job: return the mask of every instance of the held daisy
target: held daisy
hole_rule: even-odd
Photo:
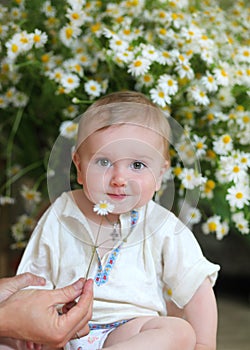
[[[94,206],[93,211],[97,213],[98,215],[102,215],[103,216],[107,215],[113,211],[114,207],[115,206],[111,204],[105,200],[103,201],[101,201]]]

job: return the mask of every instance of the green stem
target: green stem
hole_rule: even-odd
[[[92,248],[92,253],[90,261],[86,274],[85,278],[86,278],[87,281],[88,277],[90,270],[94,257],[95,254],[98,247],[97,244],[100,232],[101,227],[103,222],[103,218],[102,216],[98,231],[95,242],[95,244]]]
[[[8,175],[10,172],[12,164],[12,152],[14,143],[14,139],[20,124],[23,114],[24,109],[19,109],[17,112],[8,141],[6,151],[6,178],[8,178]],[[7,181],[6,184],[6,196],[10,197],[11,195],[11,182]]]
[[[40,176],[36,182],[33,187],[34,190],[37,191],[40,185],[45,178],[46,180],[47,174],[46,172],[41,175]]]
[[[21,170],[16,174],[9,179],[0,189],[0,193],[6,188],[7,188],[6,193],[7,196],[8,190],[14,182],[15,182],[27,173],[32,170],[39,167],[42,163],[42,161],[40,161],[38,162],[32,163],[32,164],[26,167]],[[8,196],[10,196],[9,194]]]

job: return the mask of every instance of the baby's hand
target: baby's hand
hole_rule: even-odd
[[[26,348],[29,350],[41,350],[43,349],[43,345],[41,344],[36,344],[32,342],[28,341],[26,343]]]

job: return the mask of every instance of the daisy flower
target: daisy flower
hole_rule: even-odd
[[[76,5],[78,6],[74,6],[74,8],[67,8],[67,12],[65,16],[69,19],[71,25],[75,27],[81,27],[85,21],[86,16],[84,11],[82,9],[82,5]]]
[[[239,183],[234,186],[230,187],[227,191],[226,199],[229,203],[229,205],[233,208],[243,209],[244,205],[249,205],[250,195],[250,188],[247,186],[245,186],[240,183]]]
[[[221,220],[220,216],[216,215],[209,217],[208,220],[204,223],[202,225],[202,230],[204,234],[209,234],[215,232],[220,228],[221,224]]]
[[[229,107],[234,105],[235,103],[235,99],[232,94],[231,92],[231,88],[227,87],[225,87],[220,89],[217,95],[217,97],[219,101],[221,106],[224,107]]]
[[[166,108],[167,104],[170,104],[171,101],[169,95],[167,95],[163,88],[159,86],[150,90],[150,95],[153,102],[164,108],[165,106]]]
[[[212,199],[214,196],[215,182],[213,180],[209,179],[208,178],[202,186],[201,189],[202,193],[201,191],[201,197],[204,198]]]
[[[224,134],[218,138],[214,141],[213,142],[213,148],[217,154],[221,155],[225,155],[229,152],[232,151],[233,147],[233,142],[231,136],[228,134]]]
[[[116,52],[121,52],[125,51],[129,47],[129,43],[125,40],[120,39],[118,36],[115,36],[110,39],[109,45],[112,50]]]
[[[236,121],[238,125],[239,125],[241,129],[245,129],[246,127],[250,127],[250,112],[248,111],[243,111],[245,112],[240,112],[237,114],[237,118]]]
[[[194,77],[194,72],[190,65],[191,64],[185,63],[187,64],[179,64],[176,66],[176,70],[179,75],[181,79],[185,78],[189,78],[187,79],[192,80]]]
[[[66,138],[70,139],[74,139],[76,137],[78,129],[78,124],[71,121],[64,121],[60,126],[60,131],[61,135],[65,137]]]
[[[9,102],[5,95],[0,95],[0,109],[5,109],[9,104]]]
[[[94,206],[93,211],[97,213],[99,215],[103,215],[101,216],[107,215],[113,211],[114,209],[114,205],[111,204],[105,200],[103,201],[101,201]]]
[[[172,78],[173,77],[167,74],[162,74],[158,81],[160,87],[162,87],[166,94],[169,95],[174,95],[177,93],[178,89],[178,85],[177,81]]]
[[[158,51],[153,47],[155,46],[151,45],[141,44],[140,47],[142,50],[141,52],[142,56],[152,62],[156,60],[157,60],[158,56]]]
[[[65,90],[65,93],[69,93],[74,90],[78,87],[79,87],[80,83],[80,79],[79,78],[76,74],[72,73],[64,73],[61,79],[60,83]]]
[[[151,60],[142,57],[138,57],[130,63],[128,67],[128,73],[130,73],[134,76],[136,77],[142,75],[143,75],[149,70],[151,62],[149,61]]]
[[[244,63],[250,64],[250,51],[249,47],[245,46],[241,46],[243,47],[239,47],[238,52],[236,58],[239,62]]]
[[[210,102],[208,97],[205,91],[204,91],[200,88],[197,86],[194,87],[190,89],[190,94],[192,97],[195,103],[195,104],[200,105],[207,106],[209,103]]]
[[[37,48],[43,47],[45,43],[46,43],[48,38],[47,34],[38,29],[35,29],[34,33],[31,34],[31,37],[33,41],[33,45]]]
[[[81,29],[77,27],[73,27],[73,26],[69,24],[60,29],[59,36],[62,43],[67,47],[71,47],[74,40],[76,38],[81,34]]]
[[[195,148],[196,152],[196,156],[199,158],[206,154],[206,152],[207,146],[205,142],[206,142],[206,136],[200,137],[198,135],[194,135],[193,138],[192,143]]]
[[[231,157],[225,157],[224,161],[222,161],[223,163],[222,167],[223,167],[226,174],[228,174],[228,180],[229,182],[232,181],[236,183],[241,180],[242,180],[247,177],[247,172],[243,165],[242,165],[236,160]]]
[[[55,17],[56,13],[55,6],[54,8],[51,4],[51,1],[45,1],[42,6],[42,12],[48,17]]]
[[[206,75],[201,78],[201,83],[205,88],[208,92],[214,92],[218,90],[218,87],[217,82],[213,75],[208,72],[206,72]]]
[[[79,114],[79,110],[78,106],[76,106],[72,104],[71,104],[66,107],[66,108],[62,110],[62,112],[65,117],[73,119],[74,118]]]
[[[173,62],[173,58],[170,51],[164,50],[158,52],[158,56],[156,60],[158,62],[163,65],[171,65]]]
[[[57,68],[56,68],[50,71],[46,72],[46,74],[50,79],[56,81],[54,82],[60,83],[65,73],[63,69],[59,67]]]
[[[8,204],[13,204],[15,203],[15,199],[11,197],[7,196],[0,196],[0,205],[3,205],[1,206]]]
[[[215,69],[214,70],[214,75],[216,79],[218,84],[223,86],[227,86],[229,83],[229,76],[227,71],[223,68],[217,68]]]
[[[126,50],[125,51],[119,52],[116,54],[116,57],[123,63],[127,63],[125,64],[129,63],[133,60],[134,56],[133,52]]]
[[[21,107],[25,107],[27,104],[29,100],[29,97],[24,93],[20,91],[16,91],[14,97],[13,95],[12,102],[13,106],[18,108]]]
[[[233,220],[235,224],[237,229],[243,234],[249,234],[250,232],[249,225],[249,221],[245,218],[243,213],[241,212],[237,212],[232,215],[232,220]]]
[[[8,41],[7,41],[5,45],[7,49],[7,55],[10,60],[15,60],[18,55],[23,52],[27,51],[32,48],[33,42],[31,39],[30,35],[28,35],[26,31],[21,32],[23,33],[17,33]]]
[[[187,209],[186,218],[187,218],[189,223],[192,225],[199,223],[201,219],[201,213],[199,209],[192,207],[191,207]]]
[[[20,192],[22,196],[27,202],[32,203],[39,203],[41,200],[41,193],[33,189],[31,189],[25,185],[23,185],[21,190]]]
[[[139,82],[140,82],[142,86],[148,86],[146,87],[152,86],[154,82],[154,78],[150,73],[146,73],[146,74],[142,76],[139,78]]]
[[[224,221],[224,222],[221,223],[218,227],[216,231],[216,238],[219,240],[223,239],[225,235],[227,235],[229,232],[229,227],[228,223]]]
[[[67,72],[68,71],[73,72],[77,74],[81,77],[83,76],[83,69],[78,60],[73,58],[64,61],[63,66]]]
[[[203,185],[201,184],[205,182],[205,180],[202,176],[202,175],[192,168],[184,168],[181,174],[180,173],[180,178],[184,187],[191,190],[198,186]]]
[[[94,80],[90,80],[84,84],[84,88],[87,94],[92,97],[99,97],[102,91],[102,89],[101,84]]]

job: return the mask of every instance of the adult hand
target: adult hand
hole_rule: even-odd
[[[30,286],[41,286],[45,285],[46,281],[44,278],[35,275],[30,273],[24,273],[13,277],[3,278],[0,279],[0,303],[11,296],[13,294],[23,288]]]
[[[0,319],[3,320],[0,332],[0,336],[8,337],[30,341],[39,344],[46,344],[53,347],[61,347],[65,345],[68,340],[75,337],[76,333],[80,336],[86,335],[89,331],[88,322],[91,318],[92,312],[93,288],[93,284],[92,280],[85,281],[83,278],[71,285],[60,289],[52,290],[24,290],[18,291],[0,304]],[[74,300],[80,296],[78,303],[65,314],[59,316],[56,305],[60,304],[66,304]]]

